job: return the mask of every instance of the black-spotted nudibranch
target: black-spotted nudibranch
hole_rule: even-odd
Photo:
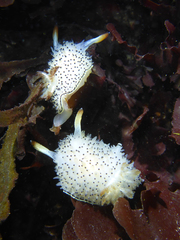
[[[47,69],[47,73],[43,72],[38,72],[39,76],[42,77],[44,84],[44,89],[41,97],[45,99],[51,99],[56,110],[57,114],[54,118],[53,123],[54,127],[59,127],[70,117],[72,113],[72,109],[68,105],[68,101],[74,93],[78,91],[85,83],[88,77],[92,70],[93,64],[92,58],[86,50],[94,43],[98,43],[104,40],[108,35],[108,33],[103,34],[98,37],[91,39],[87,41],[83,41],[77,44],[72,41],[70,42],[67,41],[62,44],[58,43],[58,30],[56,26],[53,33],[53,38],[52,59],[48,62],[49,68]]]
[[[59,142],[59,146],[55,151],[51,151],[40,144],[34,141],[31,142],[35,149],[47,155],[55,161],[56,165],[55,169],[60,183],[56,184],[61,187],[65,193],[78,200],[97,205],[114,204],[118,198],[126,196],[131,199],[133,198],[135,189],[139,186],[142,181],[139,170],[134,167],[134,162],[130,163],[123,152],[122,146],[120,143],[116,146],[110,146],[110,145],[98,140],[96,137],[92,138],[91,135],[86,135],[81,129],[81,122],[83,111],[81,108],[77,114],[75,119],[74,126],[75,127],[74,134],[71,134]]]

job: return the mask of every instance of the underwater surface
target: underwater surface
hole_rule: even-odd
[[[0,145],[0,239],[7,240],[41,239],[45,240],[108,239],[136,240],[153,239],[180,239],[180,80],[180,2],[167,0],[162,1],[138,0],[107,1],[99,0],[86,2],[82,0],[77,1],[69,0],[16,0],[6,1],[0,0]],[[74,132],[74,120],[79,108],[83,108],[82,128],[85,132],[111,146],[121,143],[127,157],[141,173],[142,182],[135,190],[134,198],[130,199],[126,197],[120,198],[112,205],[99,206],[76,200],[63,192],[57,184],[56,174],[54,170],[55,164],[51,159],[35,150],[30,141],[35,140],[53,151],[58,148],[58,142]],[[52,58],[51,51],[53,44],[52,32],[56,25],[59,32],[58,36],[59,42],[72,41],[76,43],[96,37],[108,31],[109,35],[102,43],[94,44],[87,50],[93,61],[93,68],[85,83],[67,102],[72,111],[70,118],[58,129],[51,129],[56,110],[51,99],[41,99],[44,86],[42,80],[36,76],[39,71],[47,73],[48,63]]]

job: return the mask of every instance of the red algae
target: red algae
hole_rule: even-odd
[[[173,137],[178,145],[180,145],[180,98],[177,98],[174,108],[173,117],[172,124],[172,128],[173,126],[171,136]]]
[[[1,106],[4,111],[0,111],[0,129],[3,157],[9,168],[1,166],[1,171],[4,177],[5,181],[1,195],[3,202],[1,209],[2,214],[1,233],[3,239],[26,239],[30,238],[47,239],[120,239],[124,240],[151,239],[179,239],[180,235],[179,217],[180,185],[180,100],[179,96],[180,86],[180,64],[179,9],[180,5],[178,1],[167,2],[146,0],[138,1],[114,1],[105,3],[101,1],[79,2],[78,7],[75,1],[37,1],[16,1],[9,7],[1,8],[1,57],[0,70]],[[52,180],[55,176],[53,163],[33,150],[29,139],[35,139],[47,147],[49,142],[53,142],[49,149],[55,149],[58,141],[73,132],[73,122],[75,113],[63,126],[60,132],[55,136],[48,130],[51,125],[53,115],[51,103],[40,101],[39,97],[41,90],[39,79],[35,73],[47,69],[47,63],[51,58],[49,53],[52,42],[51,32],[57,22],[60,30],[59,39],[78,42],[99,35],[109,30],[109,37],[102,44],[92,49],[94,65],[93,73],[88,79],[84,90],[80,89],[77,96],[73,98],[75,112],[83,106],[85,120],[82,124],[86,134],[97,136],[105,142],[115,146],[120,141],[129,160],[133,162],[135,167],[140,170],[144,182],[137,190],[133,199],[119,198],[114,206],[108,206],[98,207],[73,200],[74,210],[70,198],[56,188],[56,180]],[[23,83],[27,83],[25,95],[22,102],[20,97],[24,93]],[[13,170],[9,170],[11,165]]]

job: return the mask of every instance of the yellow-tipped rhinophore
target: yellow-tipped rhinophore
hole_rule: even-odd
[[[75,129],[74,132],[74,136],[81,136],[81,122],[83,113],[83,109],[81,108],[77,113],[75,119],[74,125]]]
[[[109,33],[104,33],[106,34],[103,34],[94,39],[94,40],[97,39],[95,43],[98,43],[104,40],[108,37]]]
[[[38,151],[52,158],[53,160],[54,156],[54,152],[49,150],[49,149],[40,144],[35,141],[32,141],[31,139],[31,143],[34,148]]]
[[[57,24],[54,28],[53,33],[53,48],[54,46],[55,50],[58,45],[58,29]]]
[[[85,41],[84,44],[85,49],[86,49],[90,46],[95,43],[98,43],[104,40],[108,37],[109,33],[104,33],[106,34],[103,34],[95,38]]]

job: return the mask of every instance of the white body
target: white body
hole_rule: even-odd
[[[124,197],[133,198],[135,189],[143,180],[139,177],[140,173],[126,157],[123,152],[122,145],[112,146],[101,141],[99,141],[96,137],[92,139],[90,135],[85,136],[84,132],[81,132],[81,126],[80,126],[82,114],[82,109],[77,114],[75,121],[75,132],[59,142],[59,146],[54,153],[37,143],[33,144],[36,149],[51,157],[56,164],[56,168],[55,168],[59,181],[58,185],[68,194],[75,199],[93,204],[102,205],[111,203],[114,204],[119,197]]]
[[[58,43],[58,31],[56,26],[53,35],[52,61],[51,59],[48,63],[49,67],[47,70],[47,73],[43,72],[39,72],[39,76],[42,77],[44,84],[44,89],[41,97],[47,99],[51,98],[55,109],[56,109],[57,113],[52,124],[56,127],[60,126],[70,117],[72,113],[72,109],[68,105],[68,101],[74,93],[76,93],[85,83],[90,73],[93,66],[92,58],[86,50],[90,46],[95,43],[103,41],[108,35],[108,33],[100,35],[100,36],[77,44],[72,41],[70,42],[65,42],[62,44]]]

